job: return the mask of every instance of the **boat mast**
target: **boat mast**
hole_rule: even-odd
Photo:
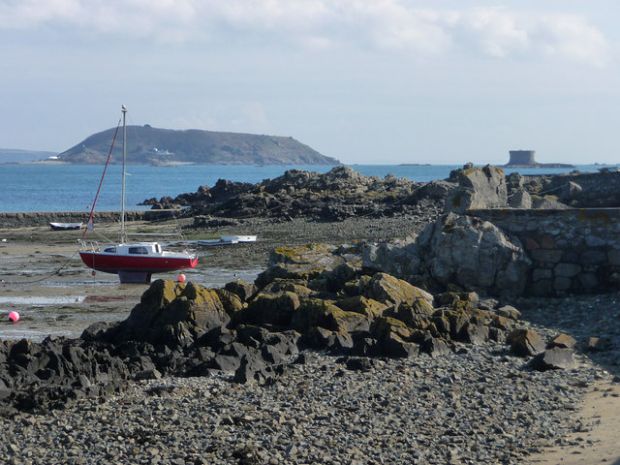
[[[122,171],[122,177],[121,200],[121,222],[120,243],[126,243],[127,239],[125,228],[125,190],[126,174],[125,170],[126,158],[126,146],[127,142],[126,125],[126,115],[127,109],[124,104],[122,107],[123,131],[123,148]]]

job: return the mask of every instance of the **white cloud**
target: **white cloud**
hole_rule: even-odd
[[[31,29],[46,25],[91,32],[173,41],[227,40],[232,36],[255,44],[257,37],[264,41],[320,50],[337,45],[429,55],[458,51],[465,46],[478,53],[500,59],[515,56],[548,56],[595,65],[604,65],[610,58],[610,47],[603,33],[583,16],[540,12],[521,13],[507,8],[481,8],[452,10],[414,7],[407,0],[118,0],[0,0],[0,29]]]

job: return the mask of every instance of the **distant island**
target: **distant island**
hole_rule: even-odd
[[[515,167],[538,168],[574,168],[576,165],[559,163],[538,163],[535,159],[535,150],[509,150],[510,157],[509,161],[504,167]]]
[[[0,164],[27,163],[44,160],[57,154],[55,152],[43,151],[37,151],[18,149],[0,148]]]
[[[127,162],[137,164],[151,164],[159,166],[172,166],[182,164],[269,165],[292,164],[323,165],[336,165],[340,163],[337,159],[325,156],[308,146],[290,137],[207,131],[194,129],[186,130],[176,130],[155,128],[148,125],[142,126],[127,126]],[[106,161],[115,129],[109,129],[90,136],[73,147],[58,155],[59,161],[82,164],[102,164]],[[119,163],[122,159],[120,133],[112,155],[112,163]]]

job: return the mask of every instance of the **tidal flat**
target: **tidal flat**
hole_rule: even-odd
[[[37,414],[21,413],[0,419],[6,437],[0,446],[0,455],[12,464],[57,463],[265,464],[498,463],[614,463],[620,456],[612,433],[617,418],[604,413],[618,410],[620,365],[617,345],[602,353],[577,352],[575,368],[537,373],[524,368],[524,359],[512,356],[502,344],[492,343],[462,347],[454,353],[434,358],[424,354],[403,360],[371,359],[367,365],[351,362],[351,358],[310,351],[301,363],[292,364],[273,385],[234,384],[230,372],[199,377],[170,377],[130,381],[125,391],[105,399],[85,397],[60,409]],[[93,322],[125,320],[148,286],[118,284],[114,275],[92,274],[76,256],[78,232],[53,232],[42,226],[0,230],[0,277],[0,310],[19,309],[23,319],[17,324],[0,323],[0,338],[42,339],[48,335],[76,337]],[[258,243],[200,249],[200,267],[186,272],[189,281],[215,288],[240,277],[251,282],[266,266],[273,247],[323,241],[336,245],[362,240],[392,239],[416,233],[424,224],[413,218],[389,218],[378,221],[357,218],[333,224],[300,220],[279,222],[254,219],[238,226],[206,231],[184,230],[186,240],[220,234],[258,234]],[[618,294],[570,299],[521,299],[512,303],[523,311],[525,323],[548,339],[562,332],[574,335],[581,347],[590,336],[618,339]],[[161,277],[175,280],[175,273]],[[112,225],[106,235],[112,237]]]

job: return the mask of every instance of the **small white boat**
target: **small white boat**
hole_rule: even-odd
[[[217,239],[198,240],[196,243],[201,246],[216,246],[231,245],[235,244],[242,243],[256,242],[258,236],[254,235],[224,235]]]
[[[256,242],[258,236],[254,235],[224,235],[219,237],[223,241],[227,241],[233,243],[235,243]]]
[[[82,228],[83,227],[83,223],[82,222],[76,223],[66,223],[54,222],[50,222],[49,224],[53,231],[54,230],[78,230]]]

